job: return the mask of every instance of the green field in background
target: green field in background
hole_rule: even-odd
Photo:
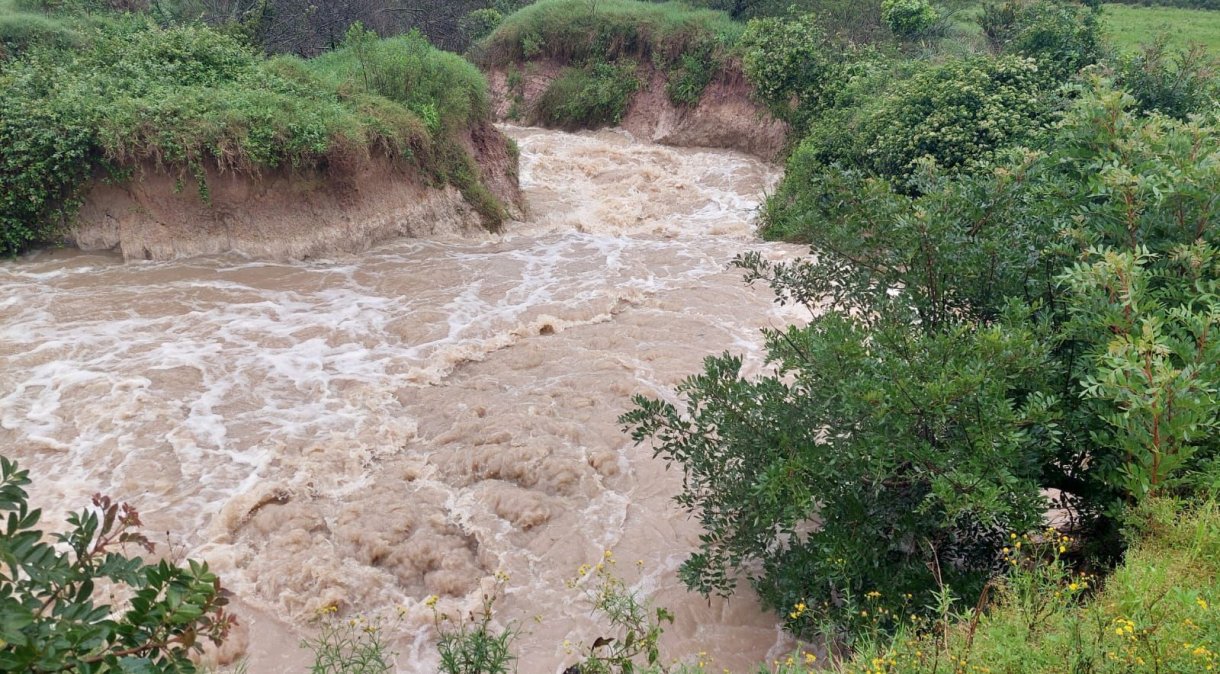
[[[1142,43],[1150,42],[1158,32],[1165,31],[1169,33],[1173,45],[1183,47],[1191,43],[1203,43],[1215,54],[1220,54],[1220,11],[1199,10],[1149,6],[1151,7],[1117,4],[1106,4],[1104,22],[1109,37],[1116,47],[1123,50],[1135,49]]]

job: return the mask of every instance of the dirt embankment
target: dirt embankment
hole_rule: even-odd
[[[120,250],[125,259],[164,260],[230,252],[266,259],[298,259],[342,253],[355,253],[392,238],[474,233],[483,230],[481,217],[456,188],[431,186],[410,168],[397,167],[387,160],[375,158],[361,166],[305,172],[274,169],[257,176],[209,169],[206,176],[208,199],[202,199],[192,178],[184,179],[150,163],[135,167],[131,181],[114,185],[98,179],[87,191],[79,214],[67,233],[67,241],[85,250]],[[477,161],[482,181],[515,216],[525,207],[517,179],[517,160],[509,151],[506,138],[488,124],[471,130],[462,143]]]
[[[669,100],[664,73],[648,67],[641,69],[642,85],[631,101],[620,125],[639,139],[667,145],[685,147],[710,147],[736,150],[774,161],[783,153],[788,132],[788,125],[775,118],[762,106],[752,100],[750,86],[741,73],[735,70],[722,73],[708,85],[695,106],[678,106]],[[518,66],[519,77],[511,84],[508,69],[496,68],[487,73],[493,98],[496,120],[510,122],[530,122],[531,110],[545,90],[560,75],[564,65],[555,61],[535,61]]]

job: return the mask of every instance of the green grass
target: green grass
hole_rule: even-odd
[[[1149,7],[1119,4],[1105,4],[1103,21],[1109,38],[1115,47],[1122,51],[1134,51],[1142,44],[1150,43],[1159,31],[1168,32],[1171,46],[1185,47],[1192,43],[1204,44],[1212,54],[1220,55],[1220,11],[1198,10],[1167,7]]]
[[[84,42],[81,32],[89,27],[110,23],[107,19],[100,17],[75,17],[51,16],[26,8],[11,0],[0,0],[0,62],[14,58],[34,44],[55,48],[69,48],[80,47]]]
[[[486,79],[473,64],[458,55],[436,49],[417,33],[381,40],[369,33],[360,34],[356,32],[345,47],[305,62],[308,69],[341,94],[356,91],[380,96],[405,106],[423,119],[434,129],[443,126],[453,129],[465,128],[488,116],[490,110]]]
[[[929,634],[921,636],[900,635],[894,642],[882,641],[862,650],[853,662],[838,669],[843,672],[883,671],[916,674],[957,671],[1007,673],[1092,672],[1102,674],[1170,672],[1188,674],[1220,671],[1220,509],[1213,500],[1197,506],[1165,499],[1146,506],[1134,516],[1133,543],[1121,565],[1103,581],[1070,572],[1060,561],[1033,563],[1030,548],[1038,549],[1056,560],[1072,543],[1039,543],[1027,539],[1023,548],[1010,551],[1018,570],[992,591],[997,605],[977,616],[973,612],[974,598],[965,598],[943,641]],[[868,667],[879,661],[884,667]]]
[[[1158,32],[1165,31],[1169,36],[1169,47],[1184,48],[1193,43],[1203,44],[1214,54],[1220,55],[1220,11],[1125,4],[1104,4],[1103,24],[1108,41],[1120,52],[1132,52],[1151,42]],[[982,35],[976,20],[982,14],[982,4],[965,6],[953,16],[952,22],[954,30],[963,35],[974,37]]]

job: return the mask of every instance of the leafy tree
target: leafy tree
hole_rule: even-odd
[[[1008,56],[993,58],[983,57],[957,60],[920,72],[900,85],[865,125],[867,160],[875,172],[903,184],[913,175],[919,162],[926,157],[945,169],[969,171],[991,160],[998,149],[1034,140],[1049,120],[1052,110],[1051,97],[1043,88],[1037,64],[1029,59]]]
[[[459,23],[463,38],[469,43],[479,40],[491,33],[503,19],[503,14],[495,8],[483,8],[472,11],[464,16]]]
[[[0,455],[0,513],[8,514],[0,538],[0,670],[14,672],[119,672],[162,673],[195,672],[189,653],[201,650],[205,641],[220,644],[236,621],[224,609],[227,602],[216,576],[202,563],[189,561],[185,567],[168,562],[146,563],[139,557],[129,557],[124,549],[132,545],[153,553],[153,544],[140,533],[141,522],[134,508],[94,495],[91,508],[68,516],[68,532],[52,535],[50,544],[36,527],[42,511],[29,508],[26,487],[30,482],[27,472]],[[97,603],[98,595],[128,597],[115,605]]]

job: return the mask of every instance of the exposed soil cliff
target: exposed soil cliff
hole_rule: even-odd
[[[229,252],[260,258],[291,259],[361,251],[394,237],[473,233],[482,230],[481,217],[454,186],[431,186],[411,169],[395,167],[390,161],[376,158],[357,167],[308,172],[277,170],[257,175],[207,170],[208,200],[202,199],[191,178],[186,180],[150,163],[135,167],[131,181],[116,185],[97,179],[86,193],[82,207],[67,236],[69,242],[85,250],[119,249],[126,259],[162,260]],[[504,137],[489,124],[469,131],[462,143],[477,161],[481,180],[514,215],[524,208],[517,180],[517,162]]]
[[[710,83],[696,106],[678,106],[672,103],[667,94],[664,74],[651,68],[641,69],[643,85],[633,97],[620,125],[639,139],[674,146],[707,147],[737,150],[769,160],[777,159],[785,147],[788,126],[751,99],[751,88],[739,72],[731,71],[722,74]],[[488,73],[497,121],[529,121],[530,111],[540,96],[562,71],[563,65],[554,61],[536,61],[522,65],[520,83],[510,87],[508,73],[503,68]]]

